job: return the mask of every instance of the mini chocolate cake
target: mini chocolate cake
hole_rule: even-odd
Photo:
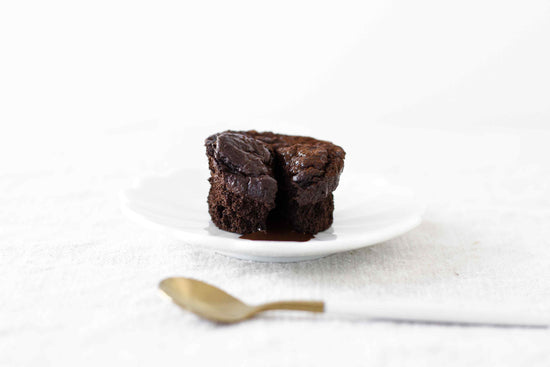
[[[219,228],[236,233],[249,233],[266,229],[267,216],[284,218],[293,230],[304,233],[316,233],[329,228],[332,223],[334,205],[332,193],[338,185],[340,175],[343,169],[345,153],[342,148],[329,142],[306,137],[251,131],[227,131],[209,136],[205,142],[211,175],[210,180],[211,186],[208,198],[209,210],[212,220]]]

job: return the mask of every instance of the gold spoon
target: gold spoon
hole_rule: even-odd
[[[167,278],[160,282],[159,287],[165,293],[178,305],[202,317],[216,322],[227,323],[232,323],[244,320],[250,318],[260,312],[270,310],[295,310],[315,312],[324,312],[324,303],[319,301],[288,301],[268,303],[256,306],[250,306],[220,289],[201,281],[188,278],[179,277],[177,278]]]
[[[181,277],[174,277],[162,280],[159,285],[160,289],[171,298],[177,305],[211,321],[226,323],[234,323],[250,318],[260,312],[270,310],[295,310],[321,313],[329,311],[337,314],[372,319],[394,320],[437,323],[473,324],[519,326],[546,327],[550,324],[548,316],[529,312],[521,309],[513,309],[495,308],[494,304],[485,307],[467,308],[457,305],[436,305],[403,303],[390,305],[386,304],[331,304],[329,310],[323,301],[285,301],[268,303],[256,306],[248,305],[218,288],[199,280]]]

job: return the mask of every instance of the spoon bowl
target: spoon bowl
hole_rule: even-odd
[[[160,289],[171,298],[178,305],[200,316],[214,321],[223,322],[235,322],[251,316],[253,308],[220,289],[204,282],[188,278],[166,278],[159,285]]]

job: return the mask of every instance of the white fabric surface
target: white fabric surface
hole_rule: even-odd
[[[301,366],[341,365],[352,366],[459,366],[472,365],[519,366],[550,366],[550,331],[546,329],[472,327],[341,320],[335,317],[273,313],[233,326],[216,326],[180,309],[161,297],[156,285],[162,278],[178,275],[194,277],[213,283],[251,303],[287,298],[335,300],[357,302],[370,300],[399,301],[491,302],[497,307],[520,303],[531,309],[550,311],[550,169],[548,164],[550,131],[511,129],[460,130],[417,129],[371,125],[353,133],[320,127],[313,131],[286,124],[256,124],[252,127],[311,134],[340,143],[348,152],[345,171],[376,171],[401,184],[414,187],[426,199],[429,207],[422,226],[401,237],[375,246],[314,261],[288,264],[251,263],[203,251],[127,221],[119,211],[117,195],[136,175],[176,167],[206,165],[202,144],[203,137],[226,126],[153,121],[106,127],[98,124],[83,131],[72,128],[10,131],[0,137],[0,295],[0,366],[174,365]]]

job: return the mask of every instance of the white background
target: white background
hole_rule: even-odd
[[[254,1],[103,1],[85,2],[63,1],[3,1],[0,10],[0,78],[3,122],[48,126],[88,125],[100,122],[130,122],[168,117],[181,117],[183,121],[201,121],[248,122],[265,118],[313,124],[337,122],[346,126],[381,122],[412,126],[515,125],[544,126],[550,117],[550,4],[546,1],[376,1],[281,1],[270,3]]]
[[[208,362],[247,365],[507,365],[549,366],[550,333],[542,330],[351,322],[323,318],[272,316],[233,327],[215,327],[179,310],[157,296],[156,283],[165,276],[186,275],[204,279],[252,302],[284,298],[319,298],[359,302],[373,298],[391,301],[493,302],[497,308],[516,302],[549,311],[550,209],[550,1],[500,1],[242,2],[4,1],[0,3],[0,309],[0,365],[141,365]],[[180,167],[206,167],[202,141],[207,134],[230,128],[253,128],[314,135],[341,144],[347,152],[345,172],[375,171],[418,191],[430,205],[423,224],[407,235],[374,247],[301,264],[252,264],[205,252],[128,222],[118,210],[117,192],[142,173]]]

